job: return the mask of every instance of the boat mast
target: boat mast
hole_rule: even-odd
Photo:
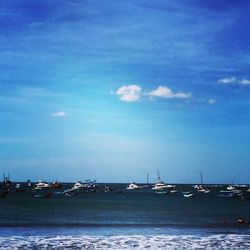
[[[147,186],[149,183],[149,177],[147,172]]]
[[[201,185],[203,185],[203,179],[202,172],[200,173],[201,179]]]
[[[161,182],[161,180],[159,171],[158,169],[157,176],[157,182]]]

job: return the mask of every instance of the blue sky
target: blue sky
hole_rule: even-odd
[[[93,178],[100,182],[115,182],[146,181],[146,174],[149,173],[150,181],[155,182],[157,169],[165,182],[191,183],[200,181],[200,172],[203,172],[204,181],[211,183],[250,182],[249,164],[250,160],[250,100],[250,28],[248,19],[250,10],[250,2],[242,0],[211,1],[186,0],[188,1],[136,0],[131,1],[111,0],[97,1],[93,0],[17,1],[2,0],[0,5],[0,149],[1,171],[10,173],[15,180],[51,180],[72,181]]]

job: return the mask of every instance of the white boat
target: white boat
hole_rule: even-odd
[[[231,190],[229,191],[234,190],[235,190],[235,187],[233,185],[229,185],[228,187],[227,185],[227,190]]]
[[[142,187],[137,185],[137,184],[133,182],[134,183],[130,183],[129,186],[126,187],[127,190],[135,190],[143,188]]]
[[[157,181],[155,185],[154,186],[153,188],[152,186],[152,190],[158,190],[171,189],[176,187],[176,185],[165,184],[161,179],[160,177],[159,170],[158,172]]]
[[[189,198],[194,196],[194,193],[192,192],[183,192],[183,196],[186,198]]]
[[[75,183],[73,187],[64,191],[63,193],[67,195],[68,193],[75,192],[82,190],[85,186],[84,184],[83,184],[79,181]]]
[[[228,190],[220,190],[220,193],[216,196],[221,197],[230,198],[231,197],[235,197],[235,195],[232,191]]]
[[[200,173],[201,179],[201,184],[200,185],[196,185],[193,187],[197,190],[196,191],[204,193],[210,193],[211,191],[212,190],[203,187],[203,179],[202,172]]]
[[[171,189],[170,192],[171,193],[177,193],[179,191],[175,189]]]
[[[39,181],[40,182],[35,185],[35,190],[39,190],[52,188],[51,187],[51,185],[50,184],[45,182]]]

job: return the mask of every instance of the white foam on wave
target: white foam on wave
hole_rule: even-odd
[[[250,249],[250,235],[236,234],[215,234],[213,235],[207,235],[203,236],[197,235],[133,235],[107,236],[89,236],[85,235],[69,236],[22,236],[0,237],[0,249],[78,249],[150,249]]]

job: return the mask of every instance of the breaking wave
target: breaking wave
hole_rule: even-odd
[[[0,237],[0,249],[120,249],[193,249],[250,249],[250,235],[242,234],[214,234],[212,235],[207,235],[203,236],[199,235],[131,235],[109,236],[67,236],[22,236]]]

